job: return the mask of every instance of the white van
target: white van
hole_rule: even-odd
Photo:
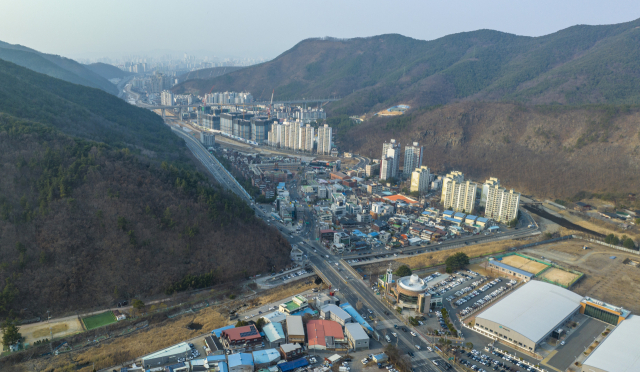
[[[391,343],[391,339],[390,339],[389,335],[385,335],[385,338],[388,343]]]

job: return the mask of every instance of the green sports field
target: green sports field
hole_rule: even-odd
[[[112,311],[108,311],[103,313],[90,316],[82,319],[86,329],[90,330],[111,324],[117,321]]]

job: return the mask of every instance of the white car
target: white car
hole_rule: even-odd
[[[417,350],[421,350],[421,349],[420,345],[415,345],[415,347]]]
[[[417,335],[415,332],[411,331],[410,334],[414,337],[418,336]]]

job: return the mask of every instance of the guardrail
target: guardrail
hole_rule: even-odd
[[[325,284],[332,285],[331,281],[323,274],[319,268],[312,263],[310,264],[314,271],[316,275],[322,279]]]
[[[358,272],[343,259],[340,259],[339,262],[355,277],[361,280],[363,280],[364,279],[362,275]]]

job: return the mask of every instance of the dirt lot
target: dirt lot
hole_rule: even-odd
[[[25,343],[31,343],[38,340],[47,338],[50,339],[50,331],[49,326],[51,326],[51,330],[54,338],[62,337],[68,335],[78,333],[84,331],[78,318],[59,322],[52,322],[49,324],[43,323],[39,323],[23,325],[20,328],[20,332],[25,338]]]
[[[635,313],[640,312],[640,268],[622,262],[627,258],[638,261],[640,256],[623,252],[596,244],[592,244],[581,240],[574,239],[566,241],[525,249],[523,253],[536,257],[544,257],[562,266],[579,271],[586,275],[570,289],[574,292],[616,305],[621,306]],[[590,248],[587,251],[581,248],[586,245]],[[610,259],[613,255],[616,259]]]
[[[513,267],[535,274],[537,274],[549,266],[535,261],[533,261],[528,259],[517,255],[512,255],[508,256],[502,258],[502,262]]]
[[[555,283],[558,283],[566,287],[576,279],[579,275],[559,269],[554,267],[555,268],[551,268],[542,274],[541,278],[543,278]]]
[[[636,241],[636,242],[640,240],[640,234],[636,227],[626,230],[621,229],[617,224],[594,218],[584,218],[582,216],[568,210],[563,210],[552,206],[548,204],[545,204],[545,208],[557,213],[570,222],[596,232],[606,235],[613,233],[619,237],[622,235],[627,235]]]
[[[507,250],[508,248],[529,243],[515,240],[506,240],[502,241],[473,245],[465,247],[442,251],[429,252],[397,260],[401,264],[407,265],[413,269],[427,267],[443,263],[450,256],[459,252],[464,252],[471,258],[472,258],[493,253],[499,253]]]

